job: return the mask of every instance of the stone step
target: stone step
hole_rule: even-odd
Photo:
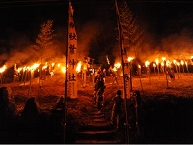
[[[97,111],[93,111],[92,115],[94,116],[95,115],[104,115],[102,111],[96,110]]]
[[[95,118],[91,121],[94,122],[102,123],[106,122],[108,121],[104,118]]]
[[[101,140],[103,139],[107,140],[112,139],[116,136],[117,132],[117,130],[97,130],[95,131],[91,130],[87,130],[85,131],[81,131],[77,133],[77,139],[83,139],[81,140],[88,139],[94,139],[99,140],[97,139]]]
[[[104,114],[97,114],[93,115],[93,118],[104,118],[105,117]]]
[[[92,139],[94,140],[76,140],[75,144],[121,144],[122,143],[121,140],[98,140]]]
[[[113,129],[113,125],[109,122],[105,121],[106,122],[92,122],[86,125],[81,127],[80,129],[81,131],[86,130],[112,130]]]

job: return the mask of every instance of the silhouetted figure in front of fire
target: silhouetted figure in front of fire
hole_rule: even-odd
[[[104,85],[104,81],[103,77],[104,79],[104,75],[103,74],[99,69],[96,73],[94,81],[94,93],[93,94],[94,98],[94,102],[96,103],[97,95],[97,93],[100,87]],[[100,79],[103,79],[103,80],[103,83],[102,80]]]
[[[113,84],[118,83],[116,84],[120,84],[118,82],[117,72],[113,72],[112,76],[113,74]]]
[[[96,76],[95,74],[94,83],[94,91],[93,95],[94,99],[94,103],[96,103],[97,94],[98,88],[98,83],[100,75],[98,72],[95,72]]]
[[[107,87],[104,85],[104,81],[102,76],[101,75],[98,79],[97,83],[96,84],[96,90],[97,94],[96,92],[97,96],[96,94],[96,101],[99,112],[102,108],[102,104],[104,96],[103,97],[104,89]]]
[[[111,121],[112,125],[114,122],[114,118],[116,122],[116,128],[118,129],[120,126],[120,117],[122,113],[122,106],[123,98],[121,97],[122,93],[122,91],[120,90],[118,90],[116,95],[113,99],[113,106],[111,116]]]
[[[103,77],[104,83],[105,83],[106,71],[106,69],[103,69],[103,71],[101,73]]]
[[[172,80],[175,80],[175,76],[174,71],[172,68],[167,68],[167,72],[169,76]]]

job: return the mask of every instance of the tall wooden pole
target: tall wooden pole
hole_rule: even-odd
[[[121,24],[120,20],[121,21],[118,7],[117,0],[115,0],[115,3],[117,15],[118,22],[119,34],[120,46],[121,50],[121,54],[122,68],[123,75],[124,89],[124,99],[125,107],[126,123],[126,144],[130,143],[129,142],[129,126],[128,122],[129,124],[128,119],[128,111],[127,106],[128,108],[127,102],[127,98],[126,94],[127,96],[126,88],[127,90],[126,85],[126,82],[125,82],[127,78],[126,79],[125,72],[125,63],[123,57],[123,49],[124,51],[123,44],[123,40],[122,29]],[[130,91],[128,93],[128,95],[130,95]],[[130,90],[130,87],[129,88],[128,90]],[[130,99],[130,96],[129,97]]]
[[[68,83],[67,85],[68,81],[68,71],[67,67],[68,61],[68,35],[69,31],[68,33],[69,27],[69,20],[67,20],[67,29],[66,44],[66,65],[65,80],[65,88],[64,103],[64,135],[63,133],[64,141],[65,144],[66,140],[66,123],[67,109],[66,107],[67,103],[67,93]],[[69,16],[69,6],[70,0],[68,0],[68,12],[67,19]]]

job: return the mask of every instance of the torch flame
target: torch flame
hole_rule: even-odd
[[[159,64],[159,60],[157,58],[155,61],[157,65]]]
[[[4,64],[4,66],[0,68],[0,73],[2,73],[6,70],[6,66]]]
[[[146,67],[148,67],[150,63],[149,61],[146,61],[145,64]]]
[[[131,62],[133,59],[133,57],[128,57],[127,61],[128,59],[128,62]]]
[[[76,69],[76,71],[77,73],[81,71],[81,67],[82,63],[81,61],[79,62],[78,63]]]
[[[66,73],[66,67],[62,67],[62,69],[61,69],[63,73]]]

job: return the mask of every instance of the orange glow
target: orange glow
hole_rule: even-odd
[[[162,57],[162,61],[165,61],[167,59],[164,57]]]
[[[164,66],[164,62],[163,63],[162,61],[161,66]]]
[[[50,64],[52,65],[52,67],[56,64],[54,63]]]
[[[155,59],[156,64],[158,65],[159,64],[159,60],[157,59]]]
[[[178,62],[174,59],[173,62],[175,64]]]
[[[119,68],[121,67],[121,64],[120,63],[116,63],[115,65],[114,63],[114,67]]]
[[[82,63],[81,61],[79,62],[78,63],[76,69],[76,71],[77,73],[81,71],[81,67]]]
[[[180,62],[181,65],[184,65],[184,61],[182,59]]]
[[[150,63],[149,61],[146,61],[145,64],[146,67],[148,67]]]
[[[127,61],[128,59],[128,62],[130,62],[135,58],[131,57],[128,57]]]
[[[66,73],[66,67],[62,67],[62,69],[61,69],[63,73]]]
[[[0,73],[2,73],[6,70],[6,66],[4,64],[4,66],[0,68]]]
[[[171,63],[168,59],[166,62],[166,66],[169,66],[167,67],[171,66]]]

